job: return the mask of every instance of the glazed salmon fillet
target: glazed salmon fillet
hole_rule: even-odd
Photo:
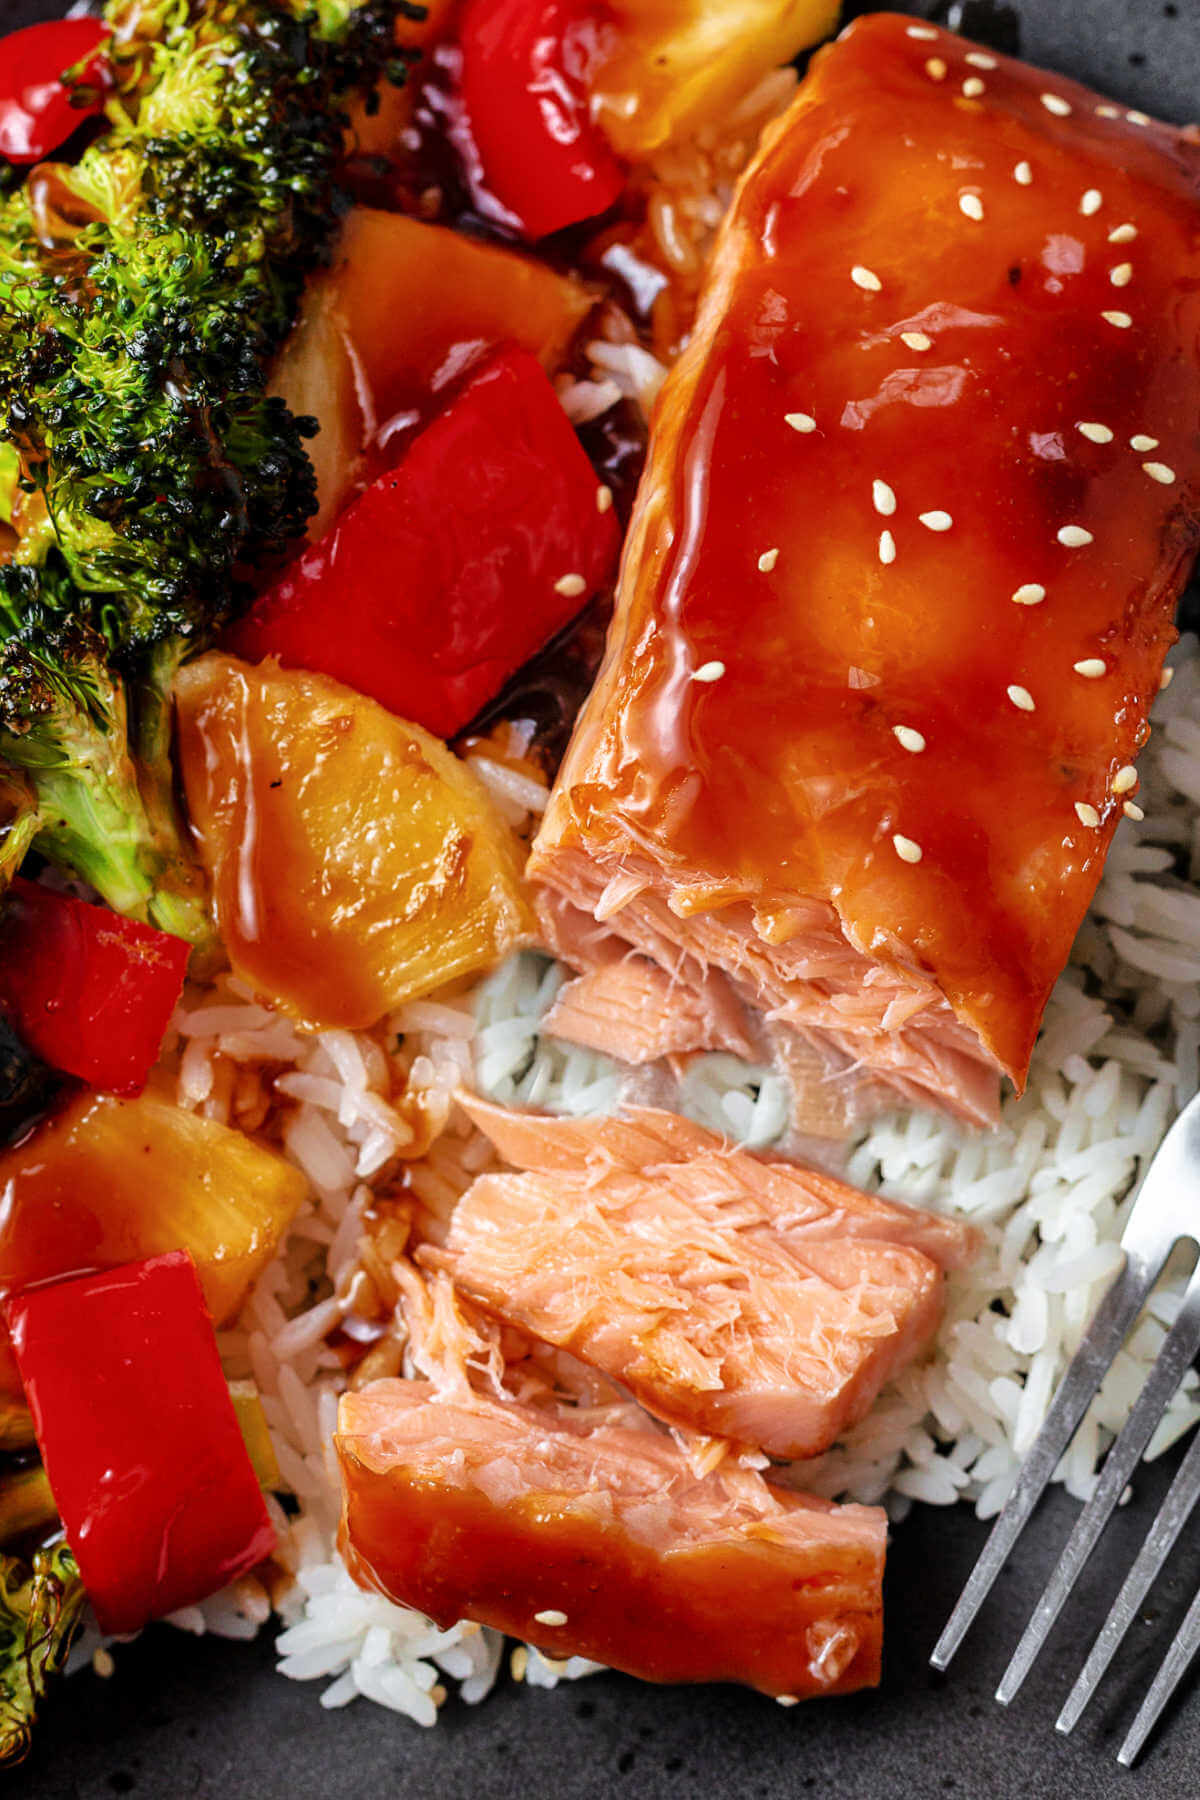
[[[1174,130],[1108,104],[1083,88],[894,15],[862,18],[814,59],[793,107],[768,130],[720,236],[694,336],[659,397],[602,672],[578,725],[531,858],[547,942],[585,972],[611,963],[613,943],[666,974],[674,993],[719,985],[744,1036],[763,1020],[820,1054],[823,1080],[871,1108],[886,1100],[937,1104],[977,1123],[993,1117],[1002,1073],[1021,1087],[1045,1003],[1095,888],[1121,811],[1135,804],[1137,757],[1200,529],[1200,147]],[[625,1031],[610,988],[571,995],[564,1027],[620,1056]],[[722,1014],[706,1003],[712,1041],[722,1042]]]
[[[481,1175],[458,1203],[444,1248],[426,1253],[426,1262],[449,1272],[457,1288],[492,1315],[566,1351],[625,1386],[649,1412],[676,1426],[737,1441],[785,1459],[817,1455],[866,1414],[883,1384],[928,1344],[942,1315],[944,1260],[961,1261],[971,1248],[970,1233],[946,1221],[873,1201],[836,1181],[787,1164],[763,1162],[673,1115],[639,1112],[627,1119],[553,1120],[464,1101],[475,1120],[521,1173]]]
[[[833,1504],[789,1492],[734,1464],[697,1478],[670,1437],[648,1426],[572,1423],[568,1414],[464,1391],[449,1395],[430,1382],[387,1380],[342,1396],[336,1442],[343,1480],[342,1551],[354,1579],[446,1626],[465,1616],[537,1644],[553,1657],[585,1656],[652,1682],[736,1681],[773,1695],[805,1697],[849,1692],[879,1681],[887,1520],[882,1508]]]

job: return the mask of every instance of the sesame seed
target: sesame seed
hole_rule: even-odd
[[[982,79],[976,76],[966,78],[962,84],[962,94],[968,98],[976,98],[984,93],[986,85]]]
[[[1122,809],[1125,816],[1134,821],[1140,822],[1146,817],[1143,809],[1131,800],[1125,802]]]
[[[932,341],[925,333],[918,331],[901,332],[901,341],[909,348],[915,351],[926,351],[932,347]]]
[[[919,753],[924,751],[926,747],[926,740],[923,734],[911,727],[903,725],[898,725],[893,728],[893,733],[903,749],[911,753]]]
[[[720,679],[726,672],[726,666],[722,661],[714,660],[705,663],[693,672],[692,679],[703,683],[712,683]]]
[[[998,66],[996,58],[984,52],[976,51],[967,52],[964,60],[970,65],[980,69],[993,70]]]
[[[1133,276],[1133,267],[1131,263],[1126,262],[1115,266],[1109,272],[1110,283],[1115,287],[1121,288],[1129,284]]]
[[[775,1697],[778,1705],[785,1707],[790,1707],[799,1704],[798,1696],[790,1694],[782,1694]]]
[[[596,509],[601,514],[606,514],[613,506],[613,493],[611,488],[606,485],[602,485],[597,488],[596,495]]]
[[[906,28],[906,35],[913,39],[926,40],[936,40],[939,35],[937,29],[925,26],[913,25]]]
[[[767,550],[758,556],[757,565],[760,572],[768,573],[773,571],[777,563],[780,554],[779,549],[775,547]]]
[[[1046,110],[1057,117],[1064,117],[1069,115],[1072,109],[1069,103],[1061,96],[1051,93],[1044,93],[1040,95],[1041,103]]]
[[[1073,807],[1081,824],[1090,828],[1097,828],[1100,823],[1100,817],[1098,811],[1088,803],[1076,802]]]
[[[1019,710],[1032,713],[1035,709],[1035,703],[1028,689],[1018,684],[1014,684],[1007,687],[1006,694],[1011,703]]]
[[[561,1610],[552,1608],[536,1612],[533,1617],[536,1623],[553,1628],[560,1627],[567,1623],[568,1615]]]
[[[931,57],[924,63],[925,71],[930,79],[939,82],[945,79],[947,72],[947,65],[943,59],[936,57]]]
[[[1105,102],[1097,105],[1094,110],[1096,115],[1101,117],[1113,119],[1120,117],[1119,109],[1110,103]]]
[[[1091,216],[1100,210],[1103,203],[1103,197],[1101,191],[1095,188],[1090,188],[1083,193],[1079,205],[1079,211],[1084,216]]]
[[[1056,535],[1059,543],[1065,547],[1072,548],[1083,547],[1093,542],[1093,534],[1084,528],[1076,525],[1068,525],[1059,529]]]
[[[115,1672],[115,1661],[110,1651],[105,1646],[99,1646],[94,1650],[91,1661],[93,1672],[99,1677],[106,1680],[112,1677]]]
[[[855,265],[851,270],[851,280],[861,289],[871,292],[879,292],[882,288],[882,283],[877,275],[871,270],[861,265]]]
[[[923,853],[921,847],[913,840],[901,834],[893,834],[892,843],[899,858],[909,864],[918,864],[922,859]]]
[[[587,584],[585,578],[579,573],[568,573],[554,583],[554,591],[563,597],[572,598],[582,595],[586,590]]]
[[[1028,161],[1022,160],[1015,166],[1013,173],[1015,181],[1020,185],[1027,186],[1033,183],[1033,171]]]
[[[1126,111],[1125,117],[1128,122],[1137,126],[1148,126],[1152,123],[1150,117],[1138,110]]]
[[[1104,660],[1099,658],[1086,658],[1074,663],[1073,668],[1076,673],[1087,679],[1099,679],[1107,673],[1107,666]]]
[[[1130,439],[1130,447],[1138,452],[1147,452],[1159,447],[1159,439],[1143,434],[1137,434]]]
[[[785,423],[794,430],[802,434],[812,433],[816,428],[816,421],[812,416],[802,412],[793,412],[784,415]]]
[[[513,1679],[519,1682],[524,1681],[528,1666],[529,1654],[527,1648],[523,1645],[519,1645],[513,1650],[510,1665]]]
[[[966,216],[976,221],[982,221],[984,214],[982,199],[977,194],[969,193],[960,195],[958,202],[960,211]]]
[[[1165,691],[1171,684],[1174,678],[1175,670],[1173,666],[1164,666],[1160,676],[1159,685],[1159,692]]]
[[[881,532],[878,543],[878,554],[880,562],[886,566],[894,562],[896,555],[896,547],[893,535],[890,530],[885,529]]]
[[[1041,603],[1046,598],[1046,589],[1039,583],[1026,583],[1017,588],[1011,596],[1013,602],[1019,605],[1033,605]]]
[[[1119,769],[1113,777],[1112,790],[1116,794],[1126,794],[1135,787],[1138,779],[1136,768],[1131,764],[1126,764]]]
[[[1111,231],[1108,235],[1108,242],[1112,244],[1119,244],[1133,241],[1138,235],[1137,227],[1130,223],[1123,223]]]
[[[1114,433],[1110,428],[1101,423],[1088,421],[1077,423],[1077,429],[1082,435],[1093,443],[1105,444],[1113,441]]]
[[[952,516],[947,512],[940,510],[933,510],[919,515],[919,521],[930,530],[936,532],[944,532],[950,529],[953,523]]]
[[[875,478],[872,489],[873,504],[877,513],[884,516],[892,516],[896,510],[896,497],[892,488],[886,482]]]
[[[1165,464],[1160,462],[1145,462],[1142,466],[1145,473],[1153,480],[1164,485],[1172,484],[1175,480],[1175,471]]]
[[[1101,315],[1104,320],[1119,329],[1126,329],[1132,326],[1132,316],[1125,312],[1116,310],[1105,310]]]

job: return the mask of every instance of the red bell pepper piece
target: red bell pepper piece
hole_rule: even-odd
[[[624,184],[621,167],[605,136],[590,118],[587,79],[598,29],[595,6],[584,0],[468,0],[461,25],[461,93],[468,127],[488,190],[519,220],[526,238],[535,240],[607,210],[619,198]]]
[[[25,1044],[47,1063],[108,1092],[134,1095],[142,1090],[183,987],[190,946],[178,938],[100,907],[19,879],[4,898],[0,912],[0,996]]]
[[[57,1509],[103,1631],[122,1634],[203,1598],[262,1561],[274,1548],[275,1535],[241,1434],[193,1262],[185,1251],[175,1251],[152,1259],[27,1289],[5,1301],[3,1307]]]
[[[599,511],[597,479],[537,359],[522,349],[508,347],[489,358],[445,410],[414,440],[403,459],[348,506],[325,537],[300,557],[225,638],[228,649],[252,662],[273,654],[285,665],[326,673],[445,738],[460,730],[499,690],[507,678],[569,621],[614,570],[620,534],[611,511]]]
[[[17,164],[33,163],[50,154],[69,138],[83,119],[102,112],[105,92],[111,84],[111,73],[102,49],[112,32],[100,19],[81,18],[33,25],[0,39],[0,155]],[[61,77],[79,66],[78,83],[66,84]],[[75,85],[92,91],[91,99],[72,92]]]

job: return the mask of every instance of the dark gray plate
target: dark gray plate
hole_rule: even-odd
[[[617,1676],[596,1677],[546,1693],[505,1681],[479,1709],[449,1704],[437,1729],[428,1733],[366,1702],[329,1714],[317,1704],[321,1683],[295,1684],[273,1675],[270,1644],[230,1645],[155,1628],[117,1654],[117,1676],[106,1682],[86,1673],[61,1686],[44,1714],[32,1758],[7,1791],[46,1800],[103,1800],[131,1793],[159,1800],[370,1800],[388,1794],[457,1800],[662,1800],[704,1795],[707,1800],[934,1800],[1100,1800],[1133,1794],[1140,1800],[1195,1800],[1200,1793],[1200,1701],[1186,1693],[1138,1769],[1129,1775],[1114,1763],[1117,1746],[1200,1577],[1200,1539],[1185,1542],[1132,1632],[1112,1678],[1071,1739],[1057,1738],[1052,1721],[1149,1522],[1170,1470],[1156,1469],[1139,1478],[1137,1496],[1115,1522],[1021,1698],[1007,1713],[990,1697],[1075,1512],[1060,1493],[1045,1503],[948,1678],[933,1675],[927,1657],[986,1534],[968,1511],[920,1508],[896,1531],[889,1561],[885,1674],[880,1692],[788,1711],[735,1689],[654,1689]],[[1166,118],[1185,122],[1200,115],[1200,0],[1016,0],[1016,8],[969,0],[964,5],[897,7],[932,16]],[[52,0],[0,0],[0,22],[6,29],[62,10]]]

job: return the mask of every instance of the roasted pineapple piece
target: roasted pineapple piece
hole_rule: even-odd
[[[430,734],[326,677],[264,663],[255,668],[214,652],[183,669],[177,685],[182,777],[200,854],[210,878],[219,932],[236,972],[264,997],[310,1026],[365,1028],[408,999],[491,965],[533,936],[533,918],[522,888],[520,846],[471,772]]]
[[[310,284],[299,321],[274,368],[272,387],[296,413],[316,416],[321,430],[309,446],[318,477],[319,513],[310,525],[310,537],[320,537],[354,486],[373,432],[398,414],[428,415],[436,406],[438,392],[482,352],[503,342],[514,342],[538,356],[551,373],[562,361],[572,336],[594,303],[592,294],[578,282],[524,256],[400,214],[357,207],[346,224],[331,270]]]
[[[272,1256],[307,1192],[305,1178],[280,1156],[237,1131],[179,1108],[171,1093],[150,1090],[133,1100],[100,1095],[85,1090],[20,1144],[0,1156],[0,1288],[2,1292],[65,1274],[138,1260],[183,1247],[192,1255],[210,1313],[219,1325],[237,1313],[248,1290]],[[4,1443],[28,1441],[32,1435],[15,1405],[22,1388],[5,1334],[0,1343],[0,1399],[14,1402],[11,1408],[0,1407]]]

